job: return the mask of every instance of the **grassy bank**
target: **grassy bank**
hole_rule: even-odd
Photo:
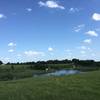
[[[27,79],[12,81],[1,81],[0,84],[0,100],[100,100],[100,71],[96,71],[92,72],[89,72],[81,74],[75,75],[70,75],[62,77],[40,77]]]

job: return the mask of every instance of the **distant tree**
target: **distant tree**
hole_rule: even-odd
[[[47,64],[44,64],[39,63],[35,64],[33,68],[37,70],[44,70],[48,67]]]
[[[10,65],[10,62],[7,62],[7,65]]]
[[[94,67],[96,64],[97,63],[93,60],[80,60],[79,64],[83,66]]]
[[[0,61],[0,65],[4,64],[2,63],[4,62]]]
[[[67,59],[60,61],[64,64],[68,64],[73,62],[72,61]]]
[[[15,64],[19,65],[21,63],[18,62]]]
[[[37,64],[46,64],[46,62],[44,61],[38,61]]]
[[[72,62],[74,65],[74,67],[77,67],[79,63],[79,59],[74,58],[73,60],[72,58]]]

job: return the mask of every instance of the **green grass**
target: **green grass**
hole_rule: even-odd
[[[43,77],[29,78],[20,80],[12,81],[1,81],[0,84],[0,100],[100,100],[100,71],[95,71],[93,72],[88,72],[80,74],[75,75],[71,75],[59,77]]]
[[[33,77],[33,75],[38,74],[46,73],[46,71],[45,70],[35,69],[30,68],[35,65],[31,65],[30,63],[30,65],[0,65],[0,81],[5,80],[5,81],[10,80],[20,79],[24,78]],[[49,71],[50,72],[54,71],[56,69],[64,69],[62,68],[71,69],[72,67],[73,66],[66,64],[49,64],[46,66],[51,67]],[[13,66],[13,70],[12,67],[12,66]]]
[[[3,80],[7,81],[10,80],[21,79],[26,78],[33,77],[33,75],[47,73],[45,70],[46,66],[47,66],[48,69],[49,67],[49,71],[48,72],[52,72],[56,70],[67,69],[73,69],[73,66],[69,64],[48,64],[45,66],[46,65],[39,66],[31,65],[32,64],[28,65],[0,65],[0,81],[5,81]],[[100,70],[100,68],[98,67],[91,67],[83,66],[85,67],[79,66],[78,66],[75,68],[74,69],[82,71],[87,71]],[[39,67],[39,70],[38,68],[35,68],[37,67]],[[41,67],[44,69],[40,69]],[[34,66],[36,67],[34,68]]]
[[[45,73],[45,70],[36,70],[30,69],[30,66],[32,65],[13,65],[14,67],[13,71],[11,68],[12,65],[0,65],[0,81],[5,80],[5,81],[10,80],[20,79],[24,78],[33,77],[34,74],[40,74]]]

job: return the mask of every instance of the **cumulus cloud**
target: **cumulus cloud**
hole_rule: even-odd
[[[70,8],[69,11],[71,13],[79,12],[80,10],[77,8]]]
[[[24,54],[29,57],[38,57],[46,55],[43,53],[45,52],[41,52],[29,50],[30,51],[25,51]]]
[[[48,50],[49,51],[51,52],[55,50],[51,47],[49,47]]]
[[[15,51],[13,49],[9,49],[11,50],[9,50],[7,51],[11,53]]]
[[[77,48],[80,49],[81,51],[92,51],[92,49],[90,47],[87,47],[87,46],[81,46]],[[86,41],[86,40],[85,40]],[[87,42],[86,43],[87,43]]]
[[[27,11],[30,12],[32,11],[32,8],[26,8]]]
[[[91,36],[98,37],[98,34],[94,31],[89,31],[87,32],[86,33],[86,34]]]
[[[85,46],[81,46],[80,49],[86,50],[88,48]]]
[[[77,32],[81,31],[85,26],[85,24],[80,24],[82,25],[78,25],[77,27],[74,27],[74,31]]]
[[[92,40],[90,39],[86,39],[82,42],[89,44],[93,43],[92,42]]]
[[[96,21],[100,21],[100,13],[95,13],[92,15],[92,19]]]
[[[6,18],[6,16],[4,14],[0,14],[0,19]]]
[[[58,8],[64,10],[66,8],[63,6],[58,4],[56,1],[49,0],[45,2],[40,1],[37,3],[41,6],[39,7],[43,7],[44,5],[44,7],[53,8]]]
[[[16,45],[16,44],[12,42],[11,42],[7,45],[11,47],[17,46]]]

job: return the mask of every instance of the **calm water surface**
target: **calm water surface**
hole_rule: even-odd
[[[62,76],[66,75],[77,74],[81,72],[78,70],[60,70],[53,72],[44,74],[38,75],[34,75],[37,76]]]

